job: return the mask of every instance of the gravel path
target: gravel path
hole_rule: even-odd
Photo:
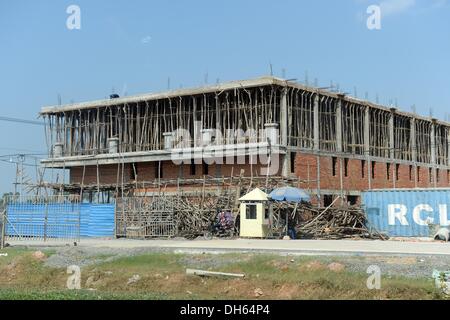
[[[32,249],[41,250],[51,250],[55,252],[46,260],[45,264],[50,267],[65,268],[70,265],[76,265],[83,267],[104,262],[110,262],[123,257],[129,257],[154,252],[180,253],[180,263],[187,267],[203,269],[218,270],[225,265],[238,262],[251,256],[261,254],[256,252],[226,254],[222,251],[195,252],[187,250],[183,251],[166,248],[130,248],[76,247],[64,247],[56,248],[41,247]],[[373,254],[317,255],[311,254],[305,255],[298,253],[273,253],[271,255],[280,257],[280,262],[287,261],[305,259],[319,262],[325,265],[335,262],[345,265],[345,270],[352,272],[365,273],[369,265],[377,265],[384,276],[404,276],[412,278],[430,278],[433,270],[450,270],[450,256],[434,255],[415,255],[389,254],[385,255]]]

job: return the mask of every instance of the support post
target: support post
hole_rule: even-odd
[[[287,88],[283,88],[280,101],[280,145],[286,149],[286,153],[283,157],[282,162],[282,177],[287,178],[290,174],[290,152],[287,147],[288,145],[288,117],[287,94]]]
[[[394,160],[395,160],[396,153],[395,144],[395,120],[394,122],[396,109],[394,108],[390,109],[391,113],[389,119],[388,125],[389,127],[389,156],[391,165],[390,166],[390,173],[392,180],[394,190],[396,187],[395,164]]]
[[[198,139],[201,128],[198,125],[202,122],[197,122],[197,114],[196,116],[197,110],[197,102],[195,98],[196,97],[191,98],[193,99],[193,141],[192,145],[193,147],[197,147],[198,145]]]
[[[431,155],[432,175],[433,185],[436,189],[437,185],[437,176],[436,167],[437,163],[436,142],[436,119],[432,119],[431,130],[430,136],[431,144]]]
[[[450,128],[448,128],[447,135],[447,148],[448,152],[447,157],[447,166],[449,166],[450,168]]]
[[[410,123],[410,131],[411,149],[411,161],[415,163],[417,162],[417,152],[416,133],[416,125],[415,127],[416,120],[415,118],[411,118]]]
[[[368,178],[368,181],[369,191],[372,187],[372,175],[371,170],[370,149],[370,107],[366,106],[365,110],[364,119],[364,153],[366,157]]]
[[[391,114],[389,118],[389,125],[388,123],[389,129],[389,157],[391,160],[395,159],[395,136],[394,119],[396,110],[395,108],[391,108]]]
[[[342,100],[340,96],[339,98],[336,107],[336,143],[337,153],[342,153],[343,151],[342,131]]]
[[[320,119],[319,114],[319,94],[317,93],[314,98],[313,120],[314,124],[314,136],[313,134],[314,143],[313,145],[314,151],[319,151],[320,145],[319,129],[320,123],[319,124]]]

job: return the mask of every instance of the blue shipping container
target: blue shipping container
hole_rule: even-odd
[[[362,202],[364,206],[368,221],[368,227],[373,228],[390,236],[411,237],[426,237],[430,236],[430,225],[450,226],[448,209],[450,209],[450,189],[393,189],[391,190],[373,190],[362,193]]]

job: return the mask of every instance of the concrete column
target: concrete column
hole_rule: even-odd
[[[371,160],[370,162],[370,107],[366,106],[364,117],[364,153],[366,157],[367,172],[369,189],[371,189],[372,185]]]
[[[290,153],[287,148],[288,144],[288,129],[289,119],[288,121],[289,116],[288,112],[287,95],[287,88],[283,88],[280,100],[280,145],[286,148],[286,153],[283,157],[282,162],[282,177],[286,178],[289,177],[291,171],[290,164]]]
[[[436,170],[437,160],[436,139],[436,119],[432,119],[431,130],[430,136],[431,144],[431,156],[432,174],[433,184],[435,188],[437,185],[437,177]]]
[[[280,99],[280,145],[286,147],[288,143],[288,116],[287,95],[287,90],[288,89],[284,88]]]
[[[394,118],[396,110],[395,108],[391,108],[391,114],[389,120],[389,155],[390,159],[394,159],[395,157],[395,137]]]
[[[320,124],[319,111],[319,94],[316,94],[315,98],[314,99],[313,116],[314,126],[314,145],[313,147],[315,151],[319,151],[320,147],[320,139],[319,128]]]
[[[447,164],[450,168],[450,127],[447,134],[447,138],[448,152]]]
[[[417,150],[416,129],[416,119],[411,117],[410,122],[410,135],[411,155],[411,160],[414,164],[413,167],[414,172],[413,173],[415,188],[419,187],[418,186],[417,165]]]
[[[217,93],[215,97],[216,111],[216,131],[217,129],[220,133],[221,131],[221,122],[220,109],[219,96]],[[222,141],[218,141],[218,144],[222,144],[223,143]],[[223,138],[223,134],[222,134],[219,136]],[[216,136],[216,138],[219,138],[217,135]]]
[[[340,97],[337,102],[336,111],[336,144],[338,154],[343,152],[342,130],[342,100]]]
[[[201,121],[197,122],[196,117],[197,105],[196,100],[197,99],[193,98],[193,135],[192,140],[193,138],[193,144],[192,142],[193,147],[197,147],[198,145],[198,139],[200,131],[203,128],[199,128],[199,125],[201,125]]]
[[[392,181],[392,186],[395,190],[396,188],[396,168],[395,163],[394,161],[396,156],[395,149],[395,122],[394,122],[396,110],[395,108],[391,108],[391,114],[389,120],[389,158],[391,159],[390,166],[390,174]]]
[[[411,118],[410,123],[410,137],[411,143],[410,141],[411,149],[411,159],[413,163],[417,162],[417,152],[416,133],[416,128],[415,126],[416,120],[415,118]]]

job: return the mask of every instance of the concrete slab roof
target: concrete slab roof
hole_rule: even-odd
[[[273,85],[286,85],[287,81],[279,78],[268,76],[253,79],[232,81],[219,84],[193,88],[180,89],[157,93],[152,93],[142,94],[119,98],[98,100],[86,102],[76,103],[58,106],[47,106],[42,108],[40,114],[50,114],[85,109],[90,109],[99,107],[103,107],[154,100],[165,99],[183,96],[189,96],[207,93],[220,93],[220,92],[236,88],[246,88]]]
[[[450,123],[428,117],[418,115],[414,113],[402,111],[398,109],[381,105],[357,98],[345,95],[344,93],[331,92],[324,89],[307,86],[296,82],[272,76],[264,76],[254,79],[238,80],[194,88],[179,89],[156,93],[151,93],[141,94],[119,98],[98,100],[54,106],[46,106],[42,108],[39,114],[41,116],[81,110],[92,109],[149,101],[173,98],[184,96],[191,96],[209,93],[221,93],[228,90],[243,88],[248,88],[274,85],[295,88],[311,92],[316,92],[331,97],[339,97],[346,101],[358,104],[369,106],[376,109],[387,111],[395,110],[396,114],[425,121],[432,121],[450,127]]]

